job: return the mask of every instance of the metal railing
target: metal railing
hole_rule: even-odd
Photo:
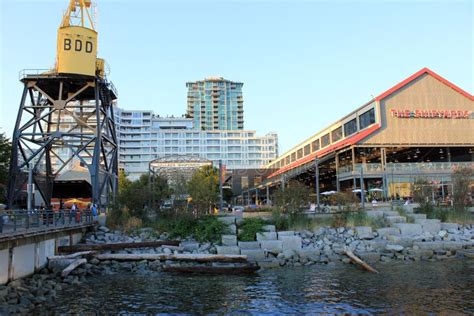
[[[59,210],[55,211],[51,210],[32,210],[28,211],[24,210],[5,210],[0,212],[0,236],[21,233],[37,231],[47,231],[47,230],[93,224],[94,219],[90,210]]]
[[[418,162],[414,163],[386,163],[386,171],[390,173],[391,172],[396,172],[394,173],[403,172],[417,173],[424,172],[451,172],[457,168],[464,167],[473,167],[474,163],[470,162]],[[352,170],[352,165],[348,165],[339,167],[339,174],[341,175],[346,173],[351,174],[359,174],[362,166],[364,173],[370,174],[373,173],[382,173],[383,171],[382,165],[379,163],[371,163],[361,164],[357,163],[359,164],[355,164],[355,171]]]

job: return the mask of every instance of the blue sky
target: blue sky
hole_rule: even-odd
[[[128,109],[152,109],[159,115],[182,115],[186,108],[186,81],[199,80],[212,75],[219,75],[231,80],[243,82],[245,128],[255,130],[262,135],[271,131],[279,132],[280,154],[420,69],[428,67],[473,94],[473,1],[467,1],[261,1],[181,1],[111,1],[103,0],[98,2],[99,55],[106,59],[111,69],[109,79],[113,81],[119,92],[119,106]],[[0,128],[11,137],[22,88],[18,80],[19,70],[28,68],[41,69],[52,67],[55,59],[56,34],[67,0],[48,1],[0,0],[1,95]]]

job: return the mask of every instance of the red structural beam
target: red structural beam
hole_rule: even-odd
[[[293,169],[302,165],[315,159],[316,156],[320,158],[329,153],[341,148],[352,145],[358,142],[374,132],[382,126],[380,124],[376,124],[354,135],[338,141],[327,147],[319,150],[286,166],[283,167],[268,176],[268,178],[271,178],[281,174],[289,170]]]
[[[474,96],[447,80],[428,68],[425,67],[414,74],[381,94],[374,99],[377,101],[379,101],[387,97],[405,86],[416,79],[424,74],[428,74],[461,94],[471,100],[474,100]]]

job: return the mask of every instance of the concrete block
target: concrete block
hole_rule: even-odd
[[[275,225],[264,225],[263,228],[264,231],[269,232],[276,232],[276,228]]]
[[[356,226],[355,229],[357,236],[361,239],[373,239],[373,235],[372,228],[369,226]]]
[[[453,223],[441,223],[441,229],[449,231],[452,230],[452,231],[455,230],[459,230],[459,224]]]
[[[406,223],[406,217],[400,216],[386,216],[387,221],[391,224],[400,223]]]
[[[383,217],[384,216],[384,212],[380,210],[376,210],[374,211],[368,211],[366,212],[368,217],[373,218]]]
[[[236,246],[237,244],[237,236],[235,235],[222,235],[221,239],[222,241],[222,245],[225,246]]]
[[[234,255],[239,255],[240,253],[240,248],[237,246],[215,246],[217,251],[217,254]]]
[[[260,249],[241,249],[241,255],[246,255],[248,260],[250,261],[254,261],[265,260],[266,258],[264,250]]]
[[[261,233],[257,233],[256,236],[257,241],[272,240],[276,240],[277,238],[277,233],[275,232],[259,232]]]
[[[279,236],[279,240],[283,241],[282,242],[283,251],[288,250],[295,251],[301,249],[302,245],[302,238],[298,236]]]
[[[426,219],[426,214],[412,214],[408,215],[408,217],[412,218],[414,221],[422,219]]]
[[[218,220],[222,222],[227,224],[228,225],[235,224],[236,220],[236,217],[234,216],[217,216]]]
[[[424,232],[428,232],[433,235],[437,235],[441,229],[441,224],[440,220],[436,219],[418,219],[420,220],[415,220],[415,223],[418,223],[422,225],[422,228]]]
[[[389,235],[400,236],[401,233],[399,228],[397,227],[387,227],[383,228],[377,229],[377,234],[378,232],[379,237],[384,237]]]
[[[261,240],[260,243],[262,249],[273,253],[278,253],[282,252],[283,242],[280,240]]]
[[[234,224],[232,224],[228,226],[230,234],[234,234],[234,236],[237,232],[237,226]]]
[[[9,259],[10,261],[9,253],[9,249],[2,249],[4,250],[0,250],[0,285],[6,284],[8,281],[9,277],[8,273],[9,269]]]
[[[393,225],[399,229],[402,236],[409,236],[418,235],[422,233],[423,232],[422,227],[420,224],[404,223],[397,223]]]
[[[35,270],[35,260],[36,248],[34,243],[25,245],[13,248],[12,260],[11,279],[14,280],[33,274]]]
[[[188,251],[191,252],[197,250],[198,250],[200,245],[199,242],[191,241],[184,241],[180,243],[180,247],[183,248],[184,251]]]
[[[240,241],[239,240],[238,245],[241,249],[256,249],[260,248],[260,243],[256,241],[244,242],[245,241]]]
[[[399,216],[400,214],[396,211],[390,211],[386,210],[388,211],[383,211],[385,217],[392,216]]]
[[[294,236],[295,234],[295,232],[293,231],[281,231],[277,233],[278,237],[279,240],[281,238],[279,237],[288,236]]]

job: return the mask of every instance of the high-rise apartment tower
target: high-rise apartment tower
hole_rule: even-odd
[[[194,128],[202,130],[244,130],[243,115],[243,104],[242,89],[243,83],[230,81],[220,77],[209,77],[201,81],[191,82],[185,83],[188,89],[187,100],[187,117],[193,118]]]

